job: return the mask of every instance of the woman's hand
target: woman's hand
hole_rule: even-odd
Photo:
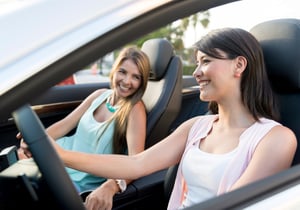
[[[32,156],[32,155],[27,144],[24,141],[21,134],[19,132],[16,136],[17,139],[20,139],[20,146],[18,150],[18,158],[20,159],[24,159],[31,158]]]
[[[115,180],[108,180],[99,187],[91,192],[87,197],[85,201],[85,205],[88,210],[110,210],[112,209],[113,201],[113,197],[115,194],[115,193],[119,191],[119,188]]]
[[[17,139],[20,139],[20,146],[18,150],[18,158],[20,159],[24,159],[31,158],[32,156],[31,151],[30,153],[29,147],[25,142],[20,133],[19,132],[16,136]],[[59,153],[59,155],[63,153],[63,149],[57,144],[56,143],[54,139],[49,136],[48,136],[52,145],[53,145],[55,150]]]

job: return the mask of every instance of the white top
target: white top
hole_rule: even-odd
[[[220,195],[230,190],[246,169],[252,158],[252,156],[258,144],[269,131],[275,126],[281,124],[276,121],[264,118],[260,118],[260,119],[244,131],[240,136],[238,145],[234,151],[228,153],[233,157],[226,160],[228,161],[221,164],[223,170],[216,170],[223,175],[220,181],[216,195]],[[176,178],[169,202],[168,206],[168,210],[173,210],[177,209],[181,206],[184,199],[185,187],[187,182],[192,183],[194,179],[198,179],[198,173],[189,179],[187,181],[186,175],[190,175],[187,173],[183,177],[183,161],[191,149],[199,148],[199,139],[205,138],[211,130],[214,122],[218,117],[218,115],[204,115],[199,118],[190,129],[186,143],[186,147],[178,167]],[[206,164],[211,165],[211,162],[214,158],[215,154],[208,154],[205,157],[202,152],[201,158],[207,158],[211,161],[201,161],[201,165],[197,162],[195,160],[187,161],[191,164],[196,162],[197,166],[193,165],[192,169],[196,168],[205,173],[206,168]],[[213,172],[209,173],[209,177],[218,174],[212,170]],[[192,157],[196,156],[191,153]],[[196,197],[200,195],[199,192]]]
[[[182,204],[181,208],[194,205],[195,204],[201,202],[210,198],[216,196],[221,180],[224,171],[229,163],[231,159],[233,159],[238,149],[235,149],[228,153],[222,154],[215,154],[204,152],[199,149],[199,145],[200,141],[198,141],[187,153],[183,160],[182,165],[182,171],[186,181],[188,192]]]

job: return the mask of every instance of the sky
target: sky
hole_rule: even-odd
[[[186,35],[185,45],[187,47],[191,45],[200,38],[211,29],[225,27],[237,27],[249,30],[254,26],[259,23],[268,20],[282,18],[300,18],[300,0],[243,0],[236,2],[232,3],[209,10],[210,14],[210,21],[209,25],[207,29],[203,29],[202,27],[198,27],[196,31],[192,28],[189,29]]]

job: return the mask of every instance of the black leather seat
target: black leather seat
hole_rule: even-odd
[[[260,42],[263,49],[268,74],[274,91],[278,97],[281,117],[280,122],[294,131],[299,142],[300,139],[300,61],[300,19],[278,19],[261,23],[252,28],[250,31],[258,40]],[[294,158],[293,165],[300,163],[300,147],[299,145]]]
[[[163,38],[156,38],[145,41],[141,49],[149,56],[151,68],[150,76],[146,90],[143,98],[147,111],[147,131],[146,148],[147,148],[158,142],[169,134],[171,125],[180,111],[182,96],[182,62],[179,56],[175,55],[173,47],[169,41]]]

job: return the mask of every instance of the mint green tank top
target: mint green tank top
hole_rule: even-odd
[[[78,124],[75,134],[71,136],[66,136],[61,138],[57,140],[57,143],[64,148],[70,150],[96,154],[112,154],[113,150],[113,145],[114,121],[106,127],[108,123],[107,121],[101,122],[96,121],[93,115],[94,111],[112,94],[113,90],[108,90],[93,101],[91,105],[81,118]],[[69,174],[77,189],[80,192],[87,190],[91,190],[96,188],[102,184],[106,179],[102,177],[98,177],[81,171],[76,170],[66,167],[67,173]]]

